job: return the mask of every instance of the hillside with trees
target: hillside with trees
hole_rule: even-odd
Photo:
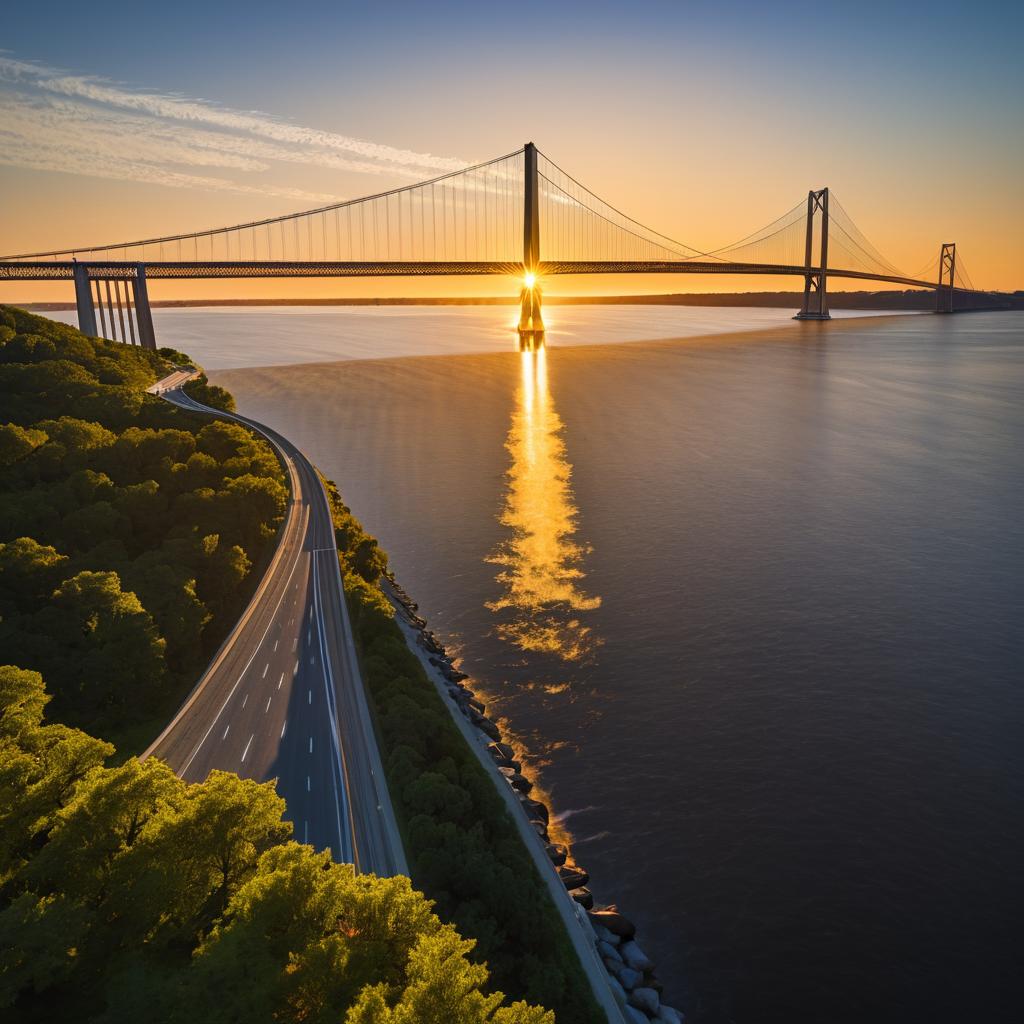
[[[54,718],[111,737],[130,736],[129,748],[141,747],[173,709],[237,617],[270,554],[288,500],[282,469],[270,446],[242,426],[188,413],[144,392],[146,387],[168,370],[168,349],[162,354],[88,337],[74,329],[10,307],[0,307],[0,391],[4,396],[0,427],[0,647],[9,661],[42,672],[53,695]],[[204,397],[225,404],[225,393],[199,382]]]

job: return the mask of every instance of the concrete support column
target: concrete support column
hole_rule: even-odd
[[[74,269],[74,278],[79,331],[91,337],[98,337],[95,311],[87,265],[76,262]]]
[[[140,263],[136,269],[136,276],[133,283],[134,300],[139,336],[139,344],[144,348],[155,352],[157,348],[151,313],[144,265]]]

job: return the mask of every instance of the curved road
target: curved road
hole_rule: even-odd
[[[186,781],[203,781],[214,768],[262,781],[275,779],[298,840],[329,851],[336,861],[353,863],[358,871],[385,876],[409,873],[383,772],[355,650],[338,567],[338,556],[327,496],[314,467],[297,448],[279,434],[243,416],[219,412],[196,402],[167,378],[155,386],[165,399],[183,408],[235,420],[263,435],[279,454],[287,470],[291,494],[286,519],[275,555],[248,607],[177,714],[142,757],[155,756],[164,760]]]

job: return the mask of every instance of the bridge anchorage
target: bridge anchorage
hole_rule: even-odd
[[[149,348],[156,346],[147,288],[151,279],[201,279],[503,275],[520,281],[519,347],[531,349],[543,344],[542,285],[557,274],[683,274],[772,275],[802,279],[804,286],[798,320],[828,320],[827,284],[832,279],[875,281],[935,291],[940,313],[992,304],[992,296],[973,287],[954,243],[943,243],[938,260],[913,275],[898,269],[873,246],[828,188],[813,191],[783,216],[732,244],[709,252],[682,243],[627,216],[556,165],[531,142],[512,153],[382,193],[276,217],[208,230],[129,242],[0,257],[0,280],[73,280],[80,327],[86,333]]]

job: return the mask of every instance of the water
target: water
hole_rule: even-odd
[[[440,354],[508,352],[518,320],[518,306],[466,307],[449,306],[311,307],[283,306],[241,307],[160,307],[152,310],[158,343],[185,351],[209,370],[327,361]],[[694,336],[771,327],[789,322],[794,311],[783,309],[690,307],[583,306],[550,306],[544,312],[550,343],[559,347]],[[45,313],[51,318],[77,326],[77,312],[70,310]],[[845,310],[834,313],[837,318],[864,317],[865,311]]]
[[[673,1002],[702,1022],[1018,1021],[1024,779],[1024,588],[1024,317],[1011,313],[885,318],[792,326],[785,311],[562,309],[553,313],[577,338],[651,338],[698,323],[734,330],[764,316],[764,331],[676,341],[552,348],[539,357],[511,352],[325,363],[216,373],[245,411],[282,430],[313,457],[392,556],[393,566],[439,634],[455,642],[470,672],[531,750],[599,899],[614,900],[635,919]],[[507,348],[506,311],[373,312],[360,313],[356,348],[443,351],[452,344]],[[252,362],[290,358],[275,341],[281,319],[248,320]],[[356,321],[317,311],[337,338]],[[303,347],[316,359],[337,343],[322,337]]]

